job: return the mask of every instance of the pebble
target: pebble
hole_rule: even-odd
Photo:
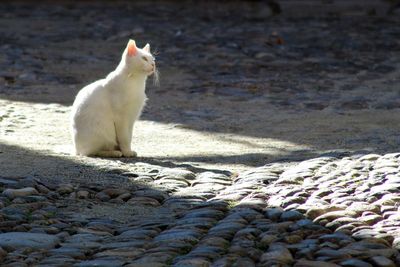
[[[50,188],[49,190],[46,186],[39,184],[35,186],[37,187],[36,188],[40,193],[45,194],[49,193],[50,192]]]
[[[328,212],[322,215],[321,215],[314,219],[314,222],[320,222],[326,220],[334,220],[343,217],[353,217],[353,218],[357,216],[357,213],[353,211],[344,210],[340,210],[338,211],[334,211]]]
[[[295,210],[289,210],[291,211],[286,211],[281,214],[280,216],[280,220],[283,221],[295,221],[300,220],[305,218],[305,216],[301,213]]]
[[[128,248],[114,248],[116,249],[111,249],[102,251],[97,253],[92,256],[96,258],[109,257],[122,257],[128,260],[136,258],[144,253],[145,251],[144,249],[134,248],[136,249]]]
[[[55,249],[49,250],[49,255],[53,256],[58,255],[67,256],[75,259],[82,260],[86,259],[86,253],[88,253],[88,250],[81,249],[77,248],[67,247],[61,247]]]
[[[92,260],[82,261],[73,265],[75,267],[95,267],[99,266],[106,267],[112,267],[123,266],[124,262],[120,260],[113,259],[107,260],[109,259],[96,259]]]
[[[37,195],[39,194],[37,190],[35,188],[31,187],[25,187],[27,188],[15,189],[8,189],[4,190],[2,194],[10,199],[14,199],[18,197],[22,197],[26,196]]]
[[[97,193],[95,197],[101,201],[105,202],[110,200],[112,198],[109,195],[104,192],[100,192],[98,193]]]
[[[372,267],[374,266],[369,263],[359,259],[346,259],[348,260],[341,261],[340,264],[341,266],[348,267]]]
[[[155,206],[160,206],[160,204],[156,199],[148,197],[134,197],[130,199],[129,199],[127,203],[135,205],[141,205],[150,206],[157,207]]]
[[[292,266],[297,267],[339,267],[341,266],[334,263],[331,263],[323,261],[314,261],[303,259],[302,259],[298,261]]]
[[[0,233],[0,247],[13,249],[24,248],[28,248],[36,250],[41,249],[49,249],[53,248],[61,242],[56,236],[47,234],[37,233],[13,232],[8,232],[6,233]]]
[[[292,264],[294,260],[292,255],[288,249],[286,248],[281,244],[276,243],[272,243],[267,251],[261,255],[260,262],[265,265],[269,266],[273,266],[275,264],[288,265]]]
[[[89,196],[89,192],[84,190],[81,190],[76,193],[77,198],[82,199],[87,199]]]
[[[168,169],[170,168],[165,168],[157,175],[157,179],[168,178],[180,180],[182,181],[193,180],[197,177],[196,176],[193,172],[183,169],[174,168]]]
[[[74,188],[72,184],[60,184],[57,189],[57,192],[62,195],[64,195],[72,193],[74,190]]]
[[[374,265],[372,266],[383,267],[396,267],[396,265],[392,260],[387,258],[388,257],[380,256],[376,256],[372,257],[368,260]]]
[[[265,216],[269,219],[274,220],[272,221],[277,221],[281,216],[283,212],[283,209],[279,207],[275,207],[277,208],[267,208],[267,210],[265,212]]]
[[[2,260],[7,256],[7,252],[2,248],[0,246],[0,260]]]
[[[112,188],[108,188],[110,189],[106,189],[101,192],[102,193],[106,194],[107,195],[111,198],[116,198],[120,196],[125,194],[129,194],[129,191],[128,191],[124,189]]]

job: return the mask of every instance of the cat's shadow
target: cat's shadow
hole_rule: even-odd
[[[197,167],[187,163],[178,163],[170,161],[171,160],[153,158],[149,157],[135,157],[133,158],[120,158],[116,159],[118,160],[125,163],[144,163],[152,165],[154,165],[166,168],[183,168],[191,171],[196,173],[209,171],[211,172],[229,175],[231,174],[231,172],[224,170],[213,168],[211,168]],[[113,160],[113,157],[108,159]]]

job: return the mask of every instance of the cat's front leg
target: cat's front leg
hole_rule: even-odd
[[[122,121],[117,121],[119,122],[115,122],[115,126],[117,138],[117,141],[119,145],[119,147],[124,157],[136,157],[137,155],[136,151],[132,151],[131,147],[132,131],[131,132],[129,123]]]

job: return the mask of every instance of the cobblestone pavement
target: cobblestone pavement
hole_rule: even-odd
[[[227,173],[204,172],[196,173],[180,168],[165,168],[158,170],[149,165],[146,173],[119,173],[118,175],[132,178],[136,181],[150,181],[159,186],[155,188],[137,185],[130,188],[112,187],[93,184],[86,186],[44,183],[33,178],[10,179],[1,177],[0,182],[3,189],[1,199],[1,219],[0,250],[3,264],[13,266],[222,266],[400,266],[400,237],[399,224],[400,152],[385,155],[369,154],[338,158],[330,156],[320,157],[296,163],[276,163],[249,170],[238,175]],[[118,222],[109,218],[92,217],[86,216],[87,211],[99,205],[105,205],[112,209],[130,210],[135,216],[134,220],[127,222]]]
[[[400,266],[400,119],[400,39],[399,16],[386,14],[389,6],[382,1],[365,1],[362,5],[356,1],[283,1],[281,15],[273,16],[265,4],[238,2],[202,3],[197,9],[186,2],[171,1],[58,3],[22,1],[0,5],[0,184],[0,266],[155,266],[224,266],[381,267]],[[70,103],[81,86],[106,74],[117,61],[115,54],[132,37],[155,44],[162,82],[160,87],[149,86],[149,104],[135,131],[140,158],[115,160],[71,156],[66,146],[70,142],[66,128]]]

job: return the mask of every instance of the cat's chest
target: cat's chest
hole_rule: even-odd
[[[121,91],[121,87],[119,91],[113,92],[110,98],[111,100],[111,104],[113,107],[114,111],[119,112],[125,113],[126,112],[130,113],[142,109],[143,106],[146,99],[146,96],[144,90],[137,90],[137,88],[124,88]]]

